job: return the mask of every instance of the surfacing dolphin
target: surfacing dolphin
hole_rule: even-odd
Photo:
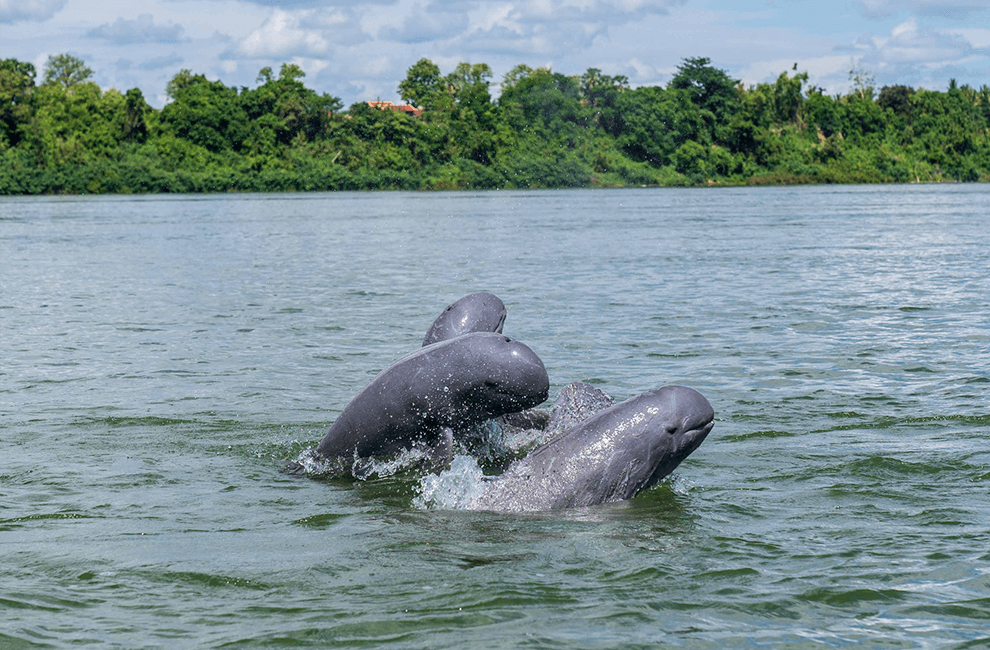
[[[714,425],[714,410],[706,398],[693,389],[681,386],[666,386],[642,394],[606,409],[566,431],[511,465],[504,474],[489,483],[480,497],[471,504],[471,509],[510,512],[550,510],[599,504],[627,499],[658,482],[670,473],[704,441]]]
[[[466,333],[477,332],[490,332],[501,333],[507,313],[503,301],[493,294],[485,292],[479,292],[464,296],[448,306],[436,319],[425,335],[423,346],[450,339]]]
[[[424,347],[398,360],[383,371],[346,406],[318,445],[315,452],[324,457],[369,457],[389,454],[419,443],[431,445],[442,441],[444,428],[456,429],[475,425],[485,420],[536,406],[547,399],[549,388],[548,374],[540,358],[527,345],[498,333],[474,332]]]

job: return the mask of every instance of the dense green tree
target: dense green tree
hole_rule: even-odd
[[[606,75],[596,68],[589,68],[580,79],[580,88],[583,102],[590,107],[594,124],[600,126],[608,133],[615,135],[622,130],[622,115],[618,108],[619,94],[629,90],[629,79],[622,75],[612,76]]]
[[[622,116],[622,130],[617,135],[617,145],[632,159],[660,166],[671,164],[671,155],[687,141],[710,143],[700,108],[691,101],[688,91],[680,89],[663,89],[659,87],[643,87],[620,94],[617,100],[617,110]]]
[[[179,72],[168,84],[167,92],[172,101],[161,110],[160,123],[163,131],[202,147],[212,152],[239,150],[248,132],[248,117],[239,100],[237,91],[218,81],[210,81],[203,75],[194,75],[186,69]]]
[[[685,59],[679,66],[669,85],[670,88],[685,90],[693,103],[704,111],[710,112],[716,122],[725,121],[731,111],[737,109],[739,100],[738,81],[730,78],[726,72],[712,66],[709,58],[698,57]]]
[[[804,96],[802,92],[802,85],[808,79],[808,75],[805,71],[790,78],[785,70],[777,79],[773,88],[773,103],[775,119],[779,122],[797,122],[804,103]],[[795,62],[793,71],[798,67]]]
[[[255,89],[243,91],[240,95],[240,103],[252,125],[249,137],[251,148],[257,152],[271,154],[280,146],[288,145],[298,140],[302,142],[316,140],[328,128],[331,114],[339,110],[342,104],[338,98],[325,94],[321,95],[305,87],[301,80],[306,74],[299,66],[292,64],[282,64],[278,78],[273,77],[271,68],[265,67],[259,73],[257,80],[262,83]]]
[[[821,132],[823,137],[830,137],[840,132],[841,126],[839,115],[835,101],[829,96],[822,93],[820,89],[812,88],[809,92],[805,102],[806,121],[809,127],[814,128]]]
[[[896,115],[906,116],[910,113],[911,107],[911,97],[915,91],[911,87],[902,85],[895,85],[893,86],[884,86],[881,90],[877,99],[877,104],[882,108],[889,109]]]
[[[737,110],[731,113],[731,118],[739,118],[747,120],[757,127],[762,128],[769,128],[778,121],[775,103],[775,89],[773,85],[766,83],[760,83],[747,89],[740,94],[740,102]]]
[[[153,111],[146,101],[140,89],[134,88],[127,91],[125,97],[125,118],[122,125],[122,135],[125,140],[133,142],[142,142],[146,139],[148,132],[148,120]]]
[[[460,63],[445,76],[428,58],[418,61],[399,85],[399,95],[425,109],[419,117],[358,102],[342,113],[339,99],[305,87],[303,70],[294,63],[260,70],[255,88],[235,89],[185,69],[177,73],[165,87],[170,101],[160,111],[149,106],[139,89],[103,91],[90,80],[92,72],[77,58],[60,54],[44,69],[44,82],[36,86],[34,66],[14,59],[0,61],[0,194],[27,193],[264,191],[405,188],[503,188],[823,182],[990,181],[990,90],[951,83],[945,92],[887,85],[876,94],[870,73],[853,69],[849,93],[830,96],[817,87],[803,88],[808,76],[792,68],[771,82],[744,88],[706,59],[685,59],[668,86],[630,88],[626,77],[606,75],[594,67],[575,77],[520,64],[504,76],[500,99],[492,101],[490,68],[482,63]]]
[[[475,112],[487,111],[491,103],[489,87],[492,71],[488,64],[471,64],[467,62],[461,62],[456,67],[445,79],[445,85],[453,94],[458,104]]]
[[[428,59],[422,58],[408,70],[406,79],[399,83],[400,96],[403,100],[417,107],[422,107],[433,110],[437,109],[437,102],[448,95],[447,88],[438,66]]]
[[[912,145],[925,160],[935,165],[939,172],[961,180],[976,180],[979,176],[980,159],[986,156],[988,125],[975,101],[976,95],[963,89],[951,88],[945,93],[923,90],[918,91],[911,97],[913,130]]]
[[[34,94],[35,113],[33,122],[25,137],[40,161],[47,165],[83,164],[106,158],[112,158],[119,154],[121,144],[128,140],[126,97],[112,89],[104,94],[95,83],[85,82],[67,88],[60,84],[41,85]]]
[[[580,122],[585,113],[582,109],[580,85],[577,78],[553,72],[548,68],[524,71],[517,67],[512,83],[508,85],[503,84],[499,105],[507,108],[507,113],[514,122],[513,126],[519,130],[534,128],[547,134],[559,135],[573,133],[572,126]]]
[[[492,72],[488,64],[471,64],[462,61],[445,80],[453,98],[454,104],[449,119],[447,150],[450,159],[462,157],[484,164],[490,163],[495,156],[496,138],[495,127],[496,111],[491,99],[489,87]]]
[[[87,82],[93,75],[93,71],[80,59],[69,54],[64,53],[56,55],[50,55],[44,67],[43,73],[44,85],[60,85],[64,90],[69,90],[78,85]]]
[[[885,129],[885,123],[884,112],[872,97],[872,92],[857,92],[847,96],[836,104],[841,130],[845,138],[871,146],[878,144]]]
[[[22,136],[21,130],[29,123],[32,111],[30,100],[35,87],[36,70],[32,64],[12,59],[0,60],[0,151],[18,145]]]
[[[366,172],[394,169],[408,170],[421,165],[422,159],[417,157],[420,142],[416,135],[417,126],[413,119],[403,113],[371,106],[366,102],[357,102],[349,108],[345,129],[352,138],[350,151],[345,152],[342,163],[346,164],[353,170],[362,170]]]
[[[688,140],[678,147],[673,153],[671,158],[676,170],[696,183],[702,182],[709,174],[708,148],[692,140]]]
[[[990,126],[990,86],[984,84],[979,91],[973,91],[973,102],[979,112],[982,116],[983,123]]]

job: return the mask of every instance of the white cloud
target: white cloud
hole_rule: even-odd
[[[11,24],[20,21],[45,21],[51,18],[66,5],[67,0],[0,0],[0,23],[7,23]]]
[[[797,61],[799,71],[808,71],[810,83],[838,93],[848,90],[850,67],[861,66],[875,74],[878,86],[894,84],[945,88],[949,77],[977,87],[985,83],[990,65],[990,9],[987,0],[857,0],[839,5],[809,0],[411,0],[141,0],[1,0],[0,57],[43,63],[49,54],[68,52],[81,58],[94,70],[97,83],[125,88],[139,86],[148,98],[160,97],[169,78],[182,66],[232,86],[253,85],[260,67],[296,61],[308,74],[304,82],[315,90],[341,96],[346,104],[370,98],[397,99],[397,86],[417,59],[430,58],[447,74],[460,61],[489,64],[493,71],[493,94],[502,76],[516,65],[547,66],[566,74],[579,74],[593,66],[610,75],[625,74],[634,86],[666,84],[684,57],[704,56],[746,85],[773,80]]]
[[[809,76],[809,82],[813,82],[817,79],[821,80],[838,77],[844,80],[848,79],[849,72],[854,66],[854,61],[847,56],[837,55],[827,55],[801,60],[798,64],[798,70],[808,72]]]
[[[373,77],[380,76],[389,72],[393,68],[393,63],[385,54],[368,58],[361,63],[359,70],[364,73]]]
[[[434,5],[426,6],[416,6],[405,18],[401,26],[383,29],[381,35],[388,39],[404,43],[421,43],[430,41],[450,39],[459,35],[468,27],[469,21],[467,13],[456,11],[447,11]]]
[[[126,20],[120,17],[112,24],[107,23],[90,30],[86,35],[92,38],[97,38],[105,40],[113,44],[120,45],[140,43],[178,43],[184,40],[182,27],[176,24],[162,25],[156,25],[151,14],[140,14],[136,20]]]
[[[894,27],[889,36],[872,38],[872,47],[865,56],[865,61],[875,63],[881,68],[891,67],[899,74],[909,74],[911,67],[930,69],[941,67],[955,63],[972,53],[972,48],[963,37],[920,26],[914,17]]]
[[[147,59],[137,66],[138,70],[155,71],[165,69],[177,69],[184,61],[183,57],[174,52],[169,54]]]
[[[530,0],[526,2],[506,3],[484,2],[485,10],[474,17],[474,22],[464,38],[474,50],[484,52],[542,56],[563,56],[611,40],[611,31],[652,16],[666,16],[670,8],[684,4],[686,0]]]
[[[276,9],[264,24],[250,34],[237,45],[236,52],[251,58],[265,58],[299,54],[310,55],[324,55],[330,52],[330,44],[319,30],[301,28],[299,14]]]
[[[973,48],[983,49],[990,48],[990,29],[986,28],[959,28],[955,29],[950,29],[940,30],[944,33],[959,36],[966,40]]]
[[[277,8],[263,23],[238,42],[235,48],[224,53],[224,58],[243,56],[254,59],[275,58],[290,56],[299,56],[315,58],[327,58],[336,48],[359,44],[369,39],[360,27],[356,15],[349,10],[328,9],[285,11]]]
[[[485,31],[493,28],[497,25],[504,24],[512,10],[512,5],[508,3],[482,3],[482,8],[474,13],[472,17],[472,21],[474,29]]]
[[[873,75],[876,87],[899,84],[918,87],[943,88],[950,78],[961,78],[967,83],[966,75],[971,74],[966,66],[974,62],[978,65],[982,61],[986,71],[987,56],[979,50],[957,30],[939,30],[925,25],[912,17],[891,28],[889,34],[878,36],[867,33],[846,47],[836,47],[836,53],[845,53],[846,71],[854,67]],[[848,71],[845,76],[837,69],[825,85],[834,90],[845,92],[849,90]],[[983,33],[979,32],[971,37],[976,38]]]
[[[315,75],[328,67],[329,63],[322,59],[312,59],[300,57],[294,57],[291,62],[304,70],[307,75]]]
[[[650,80],[656,79],[659,71],[653,66],[643,62],[638,58],[635,57],[627,62],[627,67],[631,69],[631,73],[627,75],[631,81]]]

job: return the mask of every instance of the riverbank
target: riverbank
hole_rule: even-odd
[[[9,98],[0,115],[0,195],[381,190],[529,189],[603,187],[971,182],[990,181],[990,89],[951,85],[945,92],[899,86],[855,86],[848,95],[828,96],[815,87],[805,88],[807,74],[782,72],[775,83],[744,87],[704,59],[686,59],[668,86],[630,88],[625,77],[609,77],[593,69],[571,76],[521,65],[503,80],[498,99],[491,98],[488,66],[461,67],[445,77],[427,60],[414,65],[399,91],[417,106],[413,113],[363,101],[343,110],[339,99],[304,87],[302,69],[286,63],[277,77],[266,67],[256,88],[233,88],[183,69],[168,84],[169,103],[159,110],[148,106],[139,89],[104,91],[90,81],[35,84],[34,65],[9,59],[0,63],[0,95]],[[434,77],[427,91],[411,83],[415,73]]]

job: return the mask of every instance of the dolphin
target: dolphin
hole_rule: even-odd
[[[435,320],[425,335],[423,346],[450,339],[463,334],[473,332],[490,332],[501,333],[507,313],[503,301],[493,294],[484,292],[466,295],[448,306]]]
[[[500,476],[488,482],[482,494],[469,505],[470,509],[509,512],[550,510],[592,505],[628,499],[667,476],[704,441],[714,425],[714,410],[706,398],[693,388],[672,385],[649,391],[603,410],[567,430],[513,464]]]
[[[549,378],[542,360],[525,344],[498,333],[473,332],[423,347],[391,364],[351,400],[334,422],[316,448],[316,454],[325,457],[368,457],[390,454],[418,443],[432,445],[443,441],[446,429],[457,429],[473,426],[485,420],[534,407],[548,399]]]

